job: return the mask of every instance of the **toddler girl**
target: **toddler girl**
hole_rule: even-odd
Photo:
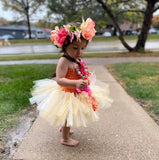
[[[89,17],[85,22],[84,19],[82,23],[79,28],[75,25],[65,25],[60,28],[56,27],[51,33],[51,40],[55,46],[62,49],[63,55],[59,60],[57,65],[56,74],[56,81],[52,79],[46,79],[35,81],[34,87],[32,91],[32,98],[30,98],[30,103],[37,103],[37,108],[41,116],[47,120],[52,124],[55,124],[63,127],[59,130],[63,133],[62,134],[61,144],[71,146],[76,146],[79,142],[73,139],[68,136],[74,131],[70,131],[70,127],[79,127],[83,126],[86,127],[87,123],[97,121],[98,117],[96,111],[99,107],[106,106],[106,107],[110,106],[111,101],[108,97],[108,89],[92,84],[95,79],[94,75],[88,71],[88,67],[86,66],[85,61],[80,59],[89,41],[91,41],[96,32],[94,28],[96,24]]]

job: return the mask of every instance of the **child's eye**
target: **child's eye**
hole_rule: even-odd
[[[77,47],[73,47],[73,49],[77,50],[78,48]]]

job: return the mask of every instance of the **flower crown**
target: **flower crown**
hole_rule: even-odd
[[[72,26],[68,24],[69,25],[62,25],[64,26],[59,29],[59,27],[57,26],[54,28],[56,29],[51,31],[51,36],[50,38],[54,45],[58,47],[58,48],[62,48],[62,47],[64,44],[67,45],[68,41],[67,39],[69,39],[71,43],[72,42],[75,36],[78,39],[76,40],[80,40],[81,36],[81,34],[83,38],[89,41],[91,41],[96,32],[95,28],[93,27],[95,27],[95,23],[91,18],[87,18],[87,19],[85,22],[83,18],[82,20],[82,23],[79,28],[75,25],[72,25]]]

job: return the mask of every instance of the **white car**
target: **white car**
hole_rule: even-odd
[[[152,28],[149,30],[149,34],[156,34],[157,32],[157,30],[153,28]]]
[[[0,37],[1,40],[5,40],[6,39],[10,40],[15,39],[15,37],[11,35],[4,35]]]
[[[29,34],[28,34],[24,36],[24,39],[29,39]],[[34,39],[36,38],[35,34],[31,34],[31,38]]]
[[[134,35],[138,35],[138,32],[134,30],[135,31],[132,31],[133,36]]]
[[[112,36],[110,32],[104,32],[102,35],[102,36],[107,37],[111,37]]]

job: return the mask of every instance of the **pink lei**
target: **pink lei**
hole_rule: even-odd
[[[89,86],[90,84],[90,77],[92,73],[88,71],[88,66],[87,68],[86,64],[84,60],[81,60],[80,63],[81,64],[79,69],[76,69],[76,72],[81,76],[83,80],[87,80],[88,81],[88,85],[84,88],[82,89],[76,88],[77,92],[80,93],[82,92],[85,93],[83,92],[87,93],[88,96],[86,96],[88,104],[89,103],[92,107],[94,111],[95,109],[95,112],[98,108],[98,103],[94,100],[96,99],[92,96],[92,92]]]

